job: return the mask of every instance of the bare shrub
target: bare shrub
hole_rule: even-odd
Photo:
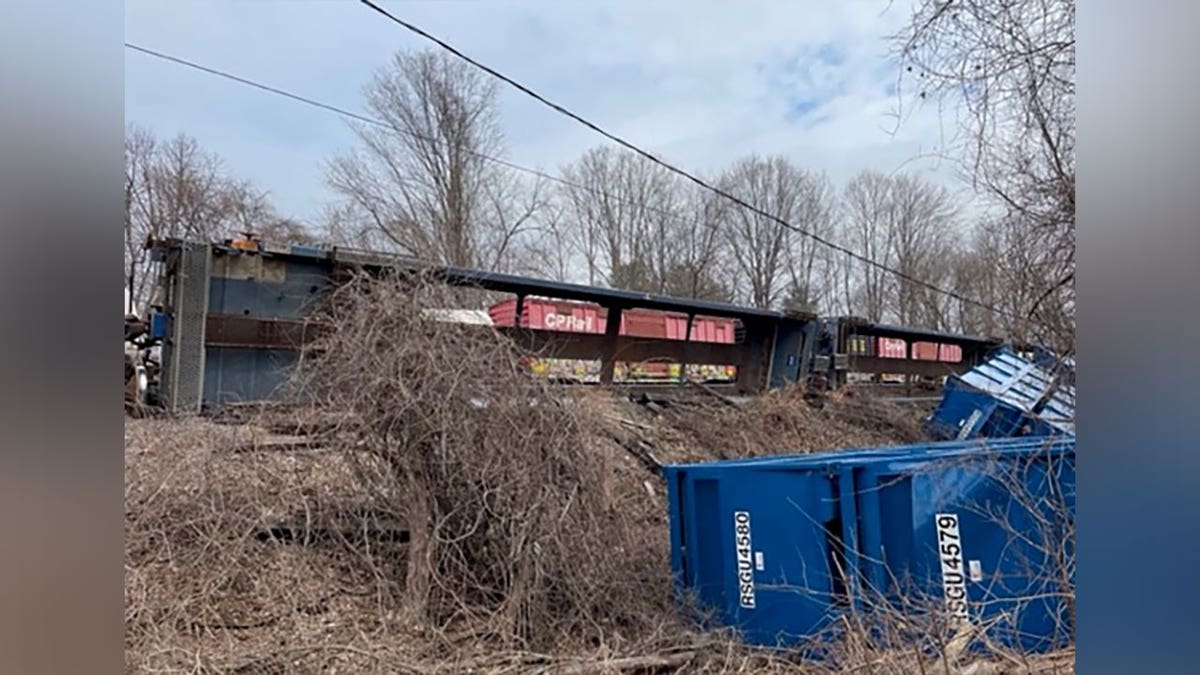
[[[348,458],[377,505],[406,523],[411,536],[403,560],[363,551],[363,563],[378,569],[378,578],[404,580],[386,589],[410,622],[429,629],[522,647],[545,648],[567,636],[593,643],[609,643],[653,631],[671,609],[664,536],[645,524],[654,515],[617,505],[621,501],[605,489],[608,468],[587,419],[549,385],[524,372],[519,354],[508,340],[494,331],[431,320],[424,309],[460,306],[461,299],[448,289],[413,278],[370,279],[364,276],[346,285],[331,300],[333,331],[305,356],[297,384],[315,406],[337,417],[334,447]]]
[[[977,634],[958,639],[938,617],[938,598],[912,593],[896,608],[882,601],[884,589],[862,589],[867,611],[847,613],[824,648],[825,663],[806,661],[800,652],[753,649],[726,631],[701,631],[675,619],[677,611],[668,604],[665,507],[642,488],[654,478],[612,444],[596,439],[590,450],[606,466],[603,480],[579,489],[593,494],[580,502],[628,515],[609,529],[584,531],[611,538],[611,550],[595,539],[580,551],[596,556],[597,562],[578,562],[580,574],[629,573],[627,585],[611,584],[611,576],[586,579],[594,593],[595,624],[571,620],[577,606],[564,602],[557,623],[563,631],[529,645],[498,646],[491,612],[476,610],[480,625],[415,626],[397,607],[403,586],[406,544],[386,542],[371,532],[398,502],[381,502],[358,478],[369,452],[355,460],[343,440],[324,447],[340,415],[328,410],[320,419],[319,446],[283,450],[258,424],[231,426],[196,420],[135,420],[128,423],[126,441],[126,662],[132,672],[415,672],[602,673],[606,672],[789,673],[985,673],[1072,672],[1071,651],[1039,656],[997,646],[976,655],[965,648],[981,644]],[[597,392],[573,396],[563,404],[580,416],[630,415],[639,408]],[[1071,550],[1048,529],[1023,528],[1020,536]],[[288,522],[294,530],[291,541],[263,540],[263,529]],[[1022,554],[1048,578],[1058,572],[1039,555],[1040,543]],[[1018,467],[998,467],[992,473],[1000,486],[1029,473]],[[978,512],[991,518],[1005,513],[999,501],[978,503]],[[679,431],[679,443],[700,458],[704,452]],[[808,413],[816,426],[832,406]],[[773,406],[804,406],[804,402],[780,400]],[[605,559],[621,555],[629,559],[618,566]],[[578,583],[580,577],[566,574],[564,583]],[[321,530],[344,533],[322,539]]]
[[[362,503],[345,465],[326,453],[281,453],[258,447],[263,434],[254,428],[216,425],[203,420],[140,420],[127,422],[125,476],[125,640],[127,669],[137,672],[230,672],[254,662],[300,656],[299,648],[320,651],[351,644],[360,631],[379,631],[381,614],[373,606],[371,579],[346,562],[340,546],[317,546],[310,535],[328,523],[326,505]],[[296,523],[302,541],[293,546],[262,536],[280,523]]]

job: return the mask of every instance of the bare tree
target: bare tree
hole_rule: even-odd
[[[844,191],[844,217],[842,238],[867,258],[900,273],[895,274],[878,266],[856,261],[848,265],[854,272],[852,305],[867,318],[877,321],[888,319],[907,324],[946,329],[949,318],[946,297],[929,288],[926,284],[943,288],[953,268],[953,239],[956,235],[957,210],[947,191],[907,174],[888,175],[873,171],[864,171],[850,181]]]
[[[137,311],[144,310],[153,281],[147,273],[148,262],[144,244],[147,238],[184,238],[207,241],[241,230],[260,232],[262,228],[277,225],[280,220],[269,205],[266,195],[246,182],[231,177],[226,173],[220,157],[204,150],[194,138],[181,134],[163,143],[147,131],[131,124],[126,131],[124,189],[125,195],[125,280]],[[278,233],[288,232],[289,242],[300,235],[304,227],[294,222],[288,231],[275,227]]]
[[[629,152],[601,145],[589,150],[579,159],[563,168],[562,174],[568,182],[562,190],[574,224],[573,243],[588,267],[588,282],[662,293],[667,270],[673,266],[677,249],[672,240],[685,213],[678,182],[671,173]]]
[[[151,172],[149,165],[153,162],[156,149],[156,140],[146,131],[131,125],[127,128],[124,146],[124,252],[125,284],[132,307],[126,307],[126,312],[135,311],[144,303],[144,280],[140,273],[145,264],[146,256],[144,244],[152,226],[147,210],[146,190]]]
[[[359,209],[346,202],[333,202],[323,205],[317,219],[316,228],[322,239],[333,245],[350,248],[369,249],[374,238],[378,236]]]
[[[738,162],[723,174],[719,182],[723,189],[775,218],[763,216],[748,209],[737,207],[728,210],[724,233],[730,256],[736,267],[741,294],[747,302],[757,307],[767,308],[776,305],[789,280],[804,284],[801,294],[808,294],[813,277],[811,271],[816,259],[816,247],[799,241],[803,235],[779,222],[776,218],[809,231],[828,226],[828,205],[823,201],[826,190],[822,178],[801,170],[782,157],[766,158],[751,156]]]
[[[579,281],[578,272],[586,266],[575,248],[576,234],[573,225],[571,209],[559,195],[552,195],[536,215],[527,240],[523,242],[515,256],[514,272],[563,281]]]
[[[278,244],[294,244],[312,246],[322,243],[320,238],[316,236],[310,226],[299,220],[271,214],[260,221],[258,225],[250,230],[260,235],[263,240]]]
[[[1022,342],[1041,342],[1054,346],[1051,335],[1035,320],[1024,313],[1052,283],[1058,268],[1056,261],[1046,261],[1042,257],[1043,244],[1031,239],[1031,232],[1025,223],[1016,217],[980,222],[973,233],[969,248],[960,254],[954,273],[954,287],[963,295],[1000,309],[1002,314],[965,303],[958,303],[959,327],[965,332],[1006,337]],[[1033,231],[1033,235],[1052,236],[1048,231]]]
[[[696,187],[681,185],[676,188],[682,191],[683,208],[681,216],[667,223],[666,250],[662,291],[669,295],[726,302],[732,300],[732,286],[722,280],[721,260],[727,252],[723,232],[732,204],[724,198]]]
[[[1057,341],[1073,342],[1074,322],[1075,219],[1075,0],[1011,0],[1000,4],[983,0],[920,0],[906,29],[895,37],[895,48],[902,60],[902,76],[911,80],[919,97],[960,100],[962,141],[958,158],[972,182],[1004,210],[1006,228],[1022,222],[1027,230],[1020,247],[1038,246],[1035,264],[1047,274],[1025,304],[1016,310],[1037,322],[1043,330],[1058,333]]]
[[[901,324],[920,325],[937,329],[946,328],[945,297],[924,284],[943,287],[951,268],[952,237],[956,234],[957,210],[946,189],[928,184],[909,174],[899,174],[890,180],[893,205],[891,224],[896,265],[903,276],[896,277],[897,296],[896,301],[897,319]]]
[[[864,171],[853,178],[844,188],[844,206],[843,239],[852,244],[859,254],[884,266],[891,267],[894,253],[894,233],[890,227],[890,206],[889,183],[887,176],[878,172]],[[847,261],[845,269],[848,283],[853,283],[848,295],[851,311],[874,321],[881,321],[889,303],[893,279],[884,269],[855,261]],[[852,274],[855,280],[848,282]]]
[[[503,138],[497,120],[496,83],[460,61],[441,52],[396,53],[390,65],[379,70],[365,92],[368,108],[392,129],[361,125],[354,128],[361,148],[332,160],[327,177],[332,187],[345,198],[365,227],[362,237],[378,248],[389,248],[437,262],[463,266],[501,267],[511,262],[516,241],[530,228],[533,216],[546,200],[542,183],[527,185],[489,158],[503,155]]]
[[[788,293],[785,309],[812,312],[818,312],[830,303],[835,286],[831,281],[832,259],[830,249],[809,236],[793,234],[786,255]],[[834,216],[837,207],[836,196],[831,184],[825,175],[812,175],[801,183],[802,198],[800,207],[789,222],[808,232],[828,239],[833,228]]]

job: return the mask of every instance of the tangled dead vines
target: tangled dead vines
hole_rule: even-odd
[[[363,277],[341,289],[330,302],[334,330],[312,347],[299,370],[299,393],[336,419],[333,448],[351,458],[359,479],[381,508],[406,523],[411,538],[403,561],[365,553],[367,563],[380,569],[380,578],[403,579],[389,591],[411,622],[440,630],[466,630],[478,637],[537,650],[570,635],[596,642],[653,631],[670,609],[665,542],[646,546],[647,528],[638,524],[654,515],[619,507],[621,497],[606,489],[606,454],[597,450],[591,422],[545,383],[522,371],[520,355],[508,340],[494,331],[435,320],[425,309],[462,306],[461,294],[418,279],[371,279]],[[649,580],[647,570],[662,570]]]

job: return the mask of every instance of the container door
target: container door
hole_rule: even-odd
[[[781,322],[778,326],[776,332],[776,339],[769,377],[769,387],[778,388],[797,381],[799,377],[800,357],[804,348],[806,324],[798,322]]]
[[[740,630],[746,640],[760,645],[792,644],[805,637],[814,635],[827,625],[834,610],[845,601],[845,591],[836,570],[843,567],[838,549],[842,534],[836,499],[836,483],[820,468],[794,470],[769,467],[714,467],[688,470],[677,489],[680,499],[672,508],[672,526],[681,584],[694,593],[701,606],[714,609],[716,622]]]
[[[1055,452],[1035,449],[995,453],[966,453],[936,461],[890,462],[881,469],[865,469],[860,479],[860,509],[864,512],[863,558],[882,561],[882,565],[867,563],[865,578],[891,603],[903,596],[968,617],[971,621],[992,626],[988,633],[1001,643],[1027,650],[1043,650],[1064,643],[1071,635],[1070,607],[1064,591],[1073,586],[1073,551],[1066,548],[1073,535],[1074,503],[1074,455],[1060,447]]]
[[[937,440],[965,440],[977,437],[994,413],[999,402],[994,396],[978,390],[964,383],[958,377],[952,376],[946,380],[941,401],[926,423],[926,431]]]

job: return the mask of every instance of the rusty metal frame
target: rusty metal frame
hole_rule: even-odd
[[[285,319],[209,313],[206,318],[205,345],[236,348],[289,349],[302,348],[327,332],[330,327],[328,323],[314,319]]]

